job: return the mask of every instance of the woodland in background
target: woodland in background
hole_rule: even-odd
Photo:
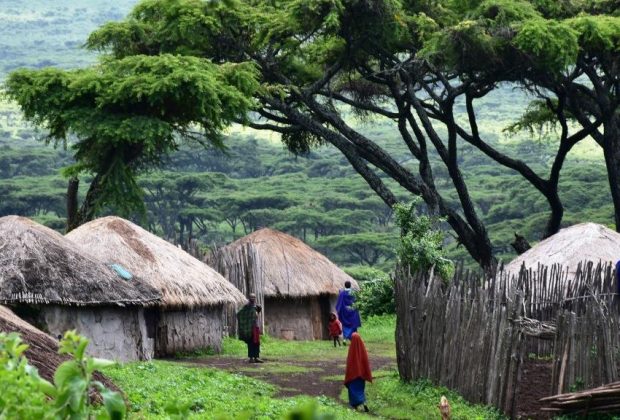
[[[136,214],[133,219],[172,242],[186,244],[191,236],[203,247],[223,244],[263,226],[270,226],[304,239],[342,266],[370,265],[389,271],[393,266],[398,234],[390,209],[370,190],[336,151],[327,146],[303,156],[294,157],[275,140],[258,137],[252,132],[232,133],[225,141],[227,152],[204,150],[182,150],[173,154],[161,171],[153,171],[139,179],[145,191],[148,218],[144,221]],[[34,140],[35,132],[20,121],[12,109],[5,108],[0,114],[0,197],[0,215],[17,214],[31,217],[62,232],[65,228],[67,179],[59,174],[60,168],[72,163],[71,155],[61,149],[54,149]],[[541,235],[546,220],[544,200],[528,190],[520,178],[493,164],[470,149],[462,158],[472,191],[487,223],[492,227],[492,238],[501,259],[510,260],[515,254],[510,244],[514,239],[514,231],[530,236]],[[580,158],[569,161],[562,184],[563,198],[567,208],[564,224],[568,225],[586,220],[611,225],[613,211],[605,178],[605,169],[591,157],[595,150],[586,150]],[[535,142],[526,142],[499,135],[496,142],[506,142],[513,151],[543,167],[551,141],[542,137]],[[449,256],[456,260],[463,260],[474,266],[465,251],[448,235]],[[388,125],[372,124],[368,128],[394,147]],[[491,120],[486,130],[500,130],[502,122],[496,122],[493,128]],[[489,103],[490,113],[499,104]]]

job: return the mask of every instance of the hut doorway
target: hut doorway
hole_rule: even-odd
[[[318,296],[311,308],[312,308],[312,313],[311,315],[313,331],[313,338],[317,340],[325,339],[329,338],[327,328],[329,320],[329,315],[331,310],[330,299],[329,295],[323,294]]]

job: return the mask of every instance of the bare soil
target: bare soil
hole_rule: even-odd
[[[539,399],[549,395],[551,386],[552,364],[547,361],[543,361],[526,359],[523,362],[517,397],[517,417],[524,419],[546,419],[550,418],[548,414],[540,411],[543,405],[539,401]]]

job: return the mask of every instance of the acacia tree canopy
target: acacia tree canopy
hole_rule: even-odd
[[[98,65],[85,69],[67,71],[56,69],[32,70],[18,70],[9,75],[5,88],[9,96],[19,104],[27,119],[48,129],[46,140],[57,144],[62,143],[72,149],[76,163],[65,170],[67,175],[76,177],[83,173],[93,173],[94,178],[72,228],[92,218],[103,205],[112,205],[126,213],[143,209],[142,191],[136,182],[136,174],[160,163],[162,158],[178,147],[181,141],[189,139],[205,145],[221,147],[217,133],[231,122],[243,119],[253,104],[252,96],[258,85],[254,66],[250,63],[216,65],[206,59],[197,57],[162,54],[153,56],[135,55],[116,60],[105,59]]]
[[[620,4],[612,1],[578,0],[552,2],[539,0],[529,1],[486,0],[470,2],[468,7],[458,10],[458,17],[467,21],[447,26],[435,32],[424,48],[424,54],[435,65],[482,86],[504,82],[516,82],[538,97],[536,103],[524,114],[522,127],[548,123],[562,128],[558,157],[565,156],[572,147],[586,136],[568,136],[567,118],[576,121],[603,149],[611,193],[614,204],[616,228],[620,229]],[[549,180],[557,185],[561,161],[556,161]]]

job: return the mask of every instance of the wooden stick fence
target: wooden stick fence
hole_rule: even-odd
[[[580,383],[592,386],[618,380],[619,339],[618,332],[619,313],[612,266],[582,263],[574,274],[557,266],[547,267],[539,266],[537,270],[523,270],[514,278],[500,270],[496,277],[486,280],[458,268],[453,279],[448,284],[431,273],[398,273],[395,285],[397,316],[397,358],[400,375],[405,380],[424,378],[456,390],[470,401],[493,405],[509,415],[515,414],[523,360],[530,354],[549,357],[553,364],[552,382],[541,392],[541,397],[554,394]]]

